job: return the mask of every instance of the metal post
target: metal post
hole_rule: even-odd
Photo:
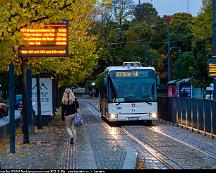
[[[36,79],[37,93],[37,121],[38,119],[37,124],[38,129],[42,129],[42,121],[41,110],[41,106],[40,91],[40,83],[39,76],[37,76]]]
[[[199,122],[199,116],[198,103],[197,104],[197,131],[198,129],[197,133],[199,134],[200,133],[199,130],[200,125]]]
[[[205,111],[204,106],[204,98],[202,102],[203,102],[203,120],[204,124],[203,122],[204,132],[205,137],[206,135],[206,115],[204,109]]]
[[[181,123],[183,129],[182,117],[182,107],[181,109]]]
[[[172,80],[171,79],[171,75],[170,62],[170,16],[167,16],[168,28],[168,81]]]
[[[216,53],[216,26],[215,28],[216,24],[216,22],[215,18],[216,20],[215,15],[215,0],[212,0],[212,28],[213,34],[212,32],[213,38],[212,42],[213,40],[213,55],[215,55]]]
[[[193,133],[193,115],[194,113],[192,105],[192,100],[190,98],[191,105],[190,103],[191,107],[190,105],[191,109],[191,130]]]
[[[179,119],[178,117],[179,115],[179,106],[177,106],[176,117],[176,124],[178,128]]]
[[[212,40],[213,44],[213,55],[216,55],[216,24],[215,9],[215,0],[212,0],[212,30],[213,34],[212,32],[213,38]],[[216,100],[216,78],[213,78],[213,87],[214,85],[213,92],[213,99]]]
[[[30,66],[29,70],[28,68],[26,73],[27,77],[26,75],[27,82],[26,80],[27,86],[27,111],[28,121],[29,133],[33,134],[33,118],[32,103],[32,70]]]
[[[212,140],[214,138],[213,131],[213,117],[212,104],[211,105],[212,102],[210,100],[210,104],[211,114],[211,134]]]
[[[12,62],[9,66],[9,96],[10,102],[9,100],[10,109],[9,107],[10,113],[10,153],[15,153],[15,90],[14,86],[15,88],[14,75],[14,66]]]
[[[186,128],[188,131],[188,114],[187,103],[186,106]]]

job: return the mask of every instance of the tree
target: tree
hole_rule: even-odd
[[[212,51],[212,1],[210,0],[203,0],[203,6],[201,11],[198,16],[194,19],[193,32],[194,35],[193,46],[192,50],[194,55],[195,61],[195,67],[194,65],[195,70],[193,76],[194,79],[193,82],[194,85],[200,87],[205,87],[209,85],[211,79],[208,77],[207,60],[207,55],[211,53]]]
[[[132,18],[133,5],[133,1],[131,0],[114,0],[113,3],[113,8],[114,20],[119,24],[120,28],[121,28],[124,23],[131,18]]]
[[[89,34],[89,30],[92,24],[93,20],[91,16],[95,11],[93,7],[96,1],[92,0],[77,1],[61,0],[57,1],[53,0],[49,1],[49,0],[42,1],[18,0],[20,1],[11,0],[11,1],[3,3],[0,8],[0,12],[3,16],[0,26],[0,31],[1,47],[0,52],[2,56],[0,58],[2,66],[1,71],[7,71],[8,63],[12,60],[15,65],[16,74],[21,74],[21,65],[23,60],[17,57],[17,50],[19,46],[24,44],[19,32],[22,27],[43,27],[44,23],[51,23],[60,22],[64,19],[68,19],[70,24],[69,45],[69,50],[70,54],[69,58],[58,58],[52,59],[46,58],[28,59],[27,64],[31,64],[33,68],[33,74],[42,73],[49,73],[54,74],[63,86],[66,78],[67,84],[65,85],[75,85],[76,81],[84,80],[82,78],[76,79],[70,75],[78,76],[79,73],[81,77],[85,77],[89,75],[92,70],[94,65],[96,64],[97,56],[95,44],[97,37]],[[85,70],[81,69],[85,68]]]

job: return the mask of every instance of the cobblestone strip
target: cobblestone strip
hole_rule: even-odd
[[[64,152],[62,153],[62,157],[61,161],[60,166],[62,169],[78,169],[77,162],[77,147],[76,145],[72,146],[70,145],[70,141],[68,140],[64,142]]]
[[[86,131],[85,125],[82,126],[77,128],[77,156],[79,156],[75,159],[77,159],[78,167],[80,169],[97,169],[97,166],[95,161],[94,154],[91,147]]]
[[[98,169],[121,169],[123,166],[127,151],[124,148],[109,132],[111,130],[108,125],[105,124],[101,119],[97,119],[86,106],[81,111],[84,118],[88,124],[85,125],[87,130],[87,134],[93,151],[97,166]]]

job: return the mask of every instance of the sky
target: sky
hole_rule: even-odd
[[[200,11],[200,10],[202,6],[202,0],[140,0],[141,3],[145,2],[149,2],[153,4],[157,11],[160,16],[169,15],[173,15],[174,13],[183,12],[188,12],[192,14],[192,16],[197,16]],[[134,4],[138,4],[139,0],[132,0],[136,3]]]

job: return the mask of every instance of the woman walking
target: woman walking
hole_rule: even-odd
[[[66,88],[62,98],[62,116],[64,116],[66,121],[66,128],[68,133],[71,138],[70,144],[73,145],[76,140],[76,128],[74,123],[76,112],[77,114],[77,108],[79,108],[79,104],[77,100],[74,95],[74,94],[70,88]]]

